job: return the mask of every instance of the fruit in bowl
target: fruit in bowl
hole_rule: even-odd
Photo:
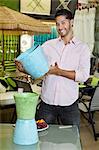
[[[41,131],[48,128],[48,124],[42,119],[41,120],[37,120],[36,122],[38,131],[40,131],[41,129]]]

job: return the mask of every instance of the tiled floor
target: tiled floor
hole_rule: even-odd
[[[84,150],[99,150],[99,137],[97,141],[94,140],[94,138],[91,126],[81,115],[81,124],[80,133],[81,141],[83,149]],[[99,132],[99,113],[98,111],[95,115],[96,121],[96,127]]]

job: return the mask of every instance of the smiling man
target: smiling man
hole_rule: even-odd
[[[38,120],[43,119],[49,124],[54,124],[56,121],[57,117],[60,117],[61,123],[64,125],[76,125],[80,128],[80,114],[79,112],[77,98],[78,100],[79,91],[78,82],[84,82],[89,78],[90,70],[90,51],[87,45],[88,44],[86,44],[82,42],[73,35],[73,17],[72,13],[68,10],[65,9],[61,9],[56,11],[55,17],[56,25],[59,36],[58,38],[47,41],[42,45],[43,49],[48,61],[50,68],[48,72],[45,76],[43,80],[41,92],[41,97],[42,101],[41,101],[39,109],[37,113],[37,118]],[[21,64],[20,65],[18,61],[18,65],[16,62],[17,67],[20,71],[24,72],[24,69]]]
[[[43,48],[49,64],[51,66],[49,71],[43,80],[41,98],[42,100],[39,108],[38,115],[38,119],[43,119],[49,124],[54,124],[56,120],[57,116],[59,116],[61,121],[63,125],[77,125],[79,129],[80,121],[80,115],[77,102],[78,97],[79,93],[78,82],[84,82],[88,79],[90,70],[90,51],[87,45],[75,37],[74,38],[73,31],[73,17],[72,13],[68,10],[64,9],[60,9],[59,11],[58,9],[55,15],[55,18],[57,30],[59,34],[59,38],[53,39],[46,42],[42,45]]]

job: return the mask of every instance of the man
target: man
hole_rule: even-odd
[[[48,73],[43,80],[41,97],[42,101],[39,108],[38,115],[38,119],[39,119],[43,118],[48,124],[52,124],[55,123],[56,118],[59,116],[62,123],[62,124],[67,125],[77,125],[79,128],[80,122],[80,116],[77,101],[79,93],[78,82],[84,82],[88,79],[90,70],[90,52],[88,46],[73,36],[73,17],[71,12],[65,9],[61,9],[56,12],[55,17],[56,24],[57,30],[60,36],[59,38],[53,39],[46,42],[42,45],[43,48],[46,56],[51,67]]]
[[[90,52],[88,46],[84,43],[83,43],[75,37],[74,38],[73,31],[73,17],[71,12],[65,9],[61,9],[56,12],[55,17],[56,24],[57,30],[60,36],[59,38],[53,39],[46,42],[42,45],[45,54],[48,60],[49,65],[51,66],[49,71],[45,77],[42,84],[41,98],[42,100],[38,111],[37,118],[39,119],[43,119],[49,124],[54,124],[56,120],[57,117],[60,117],[61,123],[64,125],[77,125],[79,129],[80,121],[80,115],[77,102],[78,97],[79,93],[78,82],[84,82],[88,79],[90,70]]]

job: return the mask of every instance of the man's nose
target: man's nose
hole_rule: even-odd
[[[61,23],[59,26],[60,31],[62,28],[63,30],[63,25]]]

